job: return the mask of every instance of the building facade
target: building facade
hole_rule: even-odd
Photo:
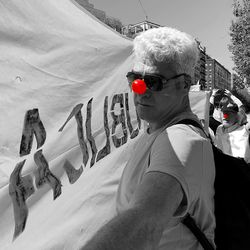
[[[206,61],[206,65],[205,63],[206,69],[206,84],[208,89],[214,89],[214,88],[218,89],[218,88],[231,90],[232,89],[231,78],[231,73],[223,66],[216,60],[208,56],[207,55]]]
[[[202,90],[206,90],[207,89],[206,80],[206,73],[205,69],[206,59],[206,48],[201,46],[201,44],[200,42],[196,40],[197,44],[198,47],[200,52],[199,59],[195,67],[195,72],[193,85],[200,85],[200,89]]]
[[[156,24],[152,22],[146,20],[135,24],[130,24],[122,27],[122,34],[128,37],[133,38],[140,33],[147,30],[153,28],[157,28],[162,26],[157,24]]]

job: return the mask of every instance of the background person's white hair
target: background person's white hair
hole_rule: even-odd
[[[193,37],[185,33],[180,31],[173,28],[165,27],[158,28],[154,28],[143,32],[134,39],[134,48],[135,64],[133,69],[136,71],[138,69],[142,70],[153,71],[158,68],[156,66],[160,64],[166,64],[166,68],[169,64],[173,65],[177,74],[186,73],[193,77],[194,75],[194,69],[198,59],[199,55],[199,51],[197,43]]]

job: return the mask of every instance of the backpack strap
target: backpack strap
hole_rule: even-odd
[[[191,125],[195,127],[200,128],[203,132],[204,130],[201,124],[196,121],[195,121],[191,119],[185,119],[183,120],[182,120],[176,123],[177,124],[182,124]]]
[[[245,125],[247,124],[244,125],[246,129],[248,132],[248,142],[250,148],[250,127],[248,126]]]
[[[187,213],[187,214],[182,221],[182,222],[195,236],[204,249],[205,250],[215,250],[215,249],[211,243],[209,241],[205,235],[197,225],[194,219],[193,219],[189,213]],[[189,119],[185,119],[180,121],[176,124],[182,124],[191,125],[198,128],[202,129],[204,132],[206,134],[204,130],[201,125],[197,122],[193,120]]]
[[[196,121],[189,119],[186,119],[182,120],[176,123],[177,124],[182,124],[191,125],[195,127],[199,128],[203,131],[206,136],[210,141],[212,145],[214,145],[213,141],[209,133],[207,133],[204,129],[201,124]],[[249,137],[249,141],[250,143],[250,139]]]
[[[215,249],[211,243],[209,241],[205,235],[200,229],[197,225],[195,221],[188,212],[187,214],[182,221],[183,224],[192,232],[199,242],[204,249],[205,250],[215,250]]]

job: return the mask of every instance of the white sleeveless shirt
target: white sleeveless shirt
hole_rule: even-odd
[[[235,157],[239,157],[244,158],[246,162],[250,163],[250,157],[249,136],[249,131],[246,127],[245,125],[241,126],[238,124],[236,124],[228,128],[224,128],[223,125],[218,126],[216,133],[215,144],[217,147],[221,149],[224,153]]]

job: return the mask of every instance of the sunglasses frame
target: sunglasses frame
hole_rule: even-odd
[[[180,74],[179,74],[169,79],[166,79],[164,76],[156,74],[152,74],[148,73],[142,74],[138,72],[133,71],[129,71],[126,76],[129,83],[130,88],[131,87],[133,82],[134,81],[138,79],[144,80],[146,85],[149,90],[158,92],[164,89],[164,85],[166,85],[168,81],[172,80],[184,75],[185,76],[190,76],[184,73]],[[149,77],[154,77],[159,79],[160,84],[157,89],[153,89],[153,84],[150,84],[147,79]],[[129,80],[130,75],[137,76],[139,77],[134,77],[133,79]]]

